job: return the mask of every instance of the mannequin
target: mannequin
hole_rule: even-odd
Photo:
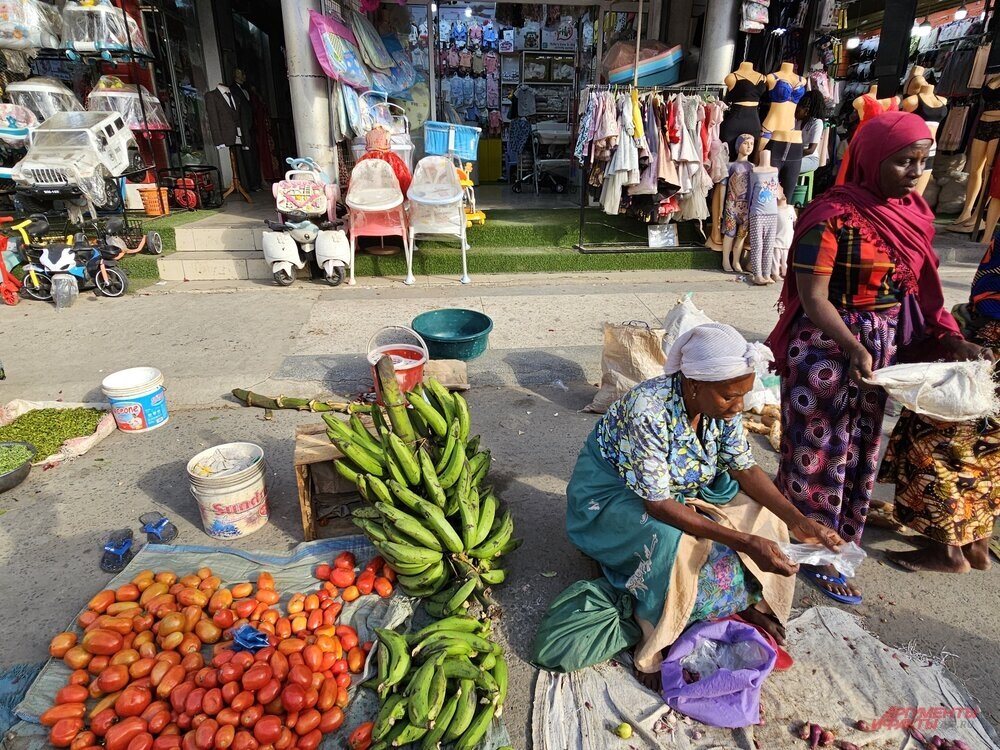
[[[245,73],[237,67],[233,72],[233,80],[231,88],[240,105],[239,110],[241,132],[244,134],[243,143],[247,147],[236,154],[240,160],[241,172],[244,181],[251,192],[259,190],[261,186],[260,167],[260,155],[258,154],[256,133],[254,131],[254,118],[252,101],[250,91],[247,85]]]
[[[933,86],[925,82],[922,75],[914,75],[907,87],[907,91],[916,90],[915,94],[904,99],[901,105],[902,110],[916,114],[925,120],[931,132],[933,141],[924,169],[916,188],[917,192],[923,193],[932,176],[933,163],[936,152],[936,136],[939,125],[944,119],[947,113],[947,99],[936,95]]]
[[[887,99],[878,99],[877,85],[872,85],[865,94],[854,99],[853,106],[859,118],[860,123],[854,133],[854,138],[866,122],[888,111],[898,111],[899,103],[897,97],[891,97]],[[850,150],[849,145],[841,163],[836,181],[837,185],[844,184],[847,170],[850,160]]]
[[[982,185],[985,165],[993,162],[997,149],[997,142],[1000,137],[1000,73],[988,76],[981,91],[983,110],[975,129],[969,159],[967,163],[968,180],[964,207],[958,218],[948,229],[959,232],[971,232],[974,224],[973,213]]]
[[[738,148],[737,140],[745,134],[760,134],[759,103],[766,90],[765,76],[754,69],[750,62],[742,62],[737,69],[725,77],[724,82],[727,89],[725,101],[729,106],[723,117],[719,133],[720,140],[727,144],[730,163],[736,160]],[[709,241],[705,244],[712,249],[718,249],[725,246],[725,238],[721,229],[721,224],[727,192],[726,184],[718,183],[714,189],[710,205],[711,223],[712,232]],[[730,270],[727,263],[724,259],[724,268]]]
[[[244,143],[244,135],[241,125],[240,112],[241,102],[228,86],[220,83],[212,90],[205,94],[205,101],[210,130],[213,142],[220,151],[224,148],[228,148],[233,174],[233,182],[224,194],[226,198],[233,192],[239,192],[249,204],[253,202],[240,180],[240,164],[236,153],[248,148]]]
[[[771,277],[778,216],[777,198],[781,190],[778,179],[778,170],[770,165],[770,151],[764,151],[759,154],[759,164],[751,171],[749,207],[749,226],[751,283],[760,286],[776,283]]]
[[[770,152],[770,163],[779,171],[779,180],[786,194],[791,195],[798,179],[803,152],[801,131],[795,129],[795,114],[798,103],[806,93],[806,80],[795,73],[793,63],[783,63],[778,71],[767,78],[768,96],[771,103],[763,123],[762,148]]]
[[[754,153],[755,139],[752,134],[742,134],[737,140],[736,157],[729,167],[729,177],[727,183],[724,209],[722,213],[723,236],[723,270],[728,272],[744,273],[739,261],[747,234],[749,217],[748,213],[750,177],[753,167],[749,160],[749,156]]]
[[[922,86],[929,85],[925,77],[926,69],[921,66],[913,66],[909,76],[904,87],[904,95],[908,97],[918,94]]]

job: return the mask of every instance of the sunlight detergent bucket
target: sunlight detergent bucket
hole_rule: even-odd
[[[116,372],[106,377],[102,382],[102,391],[108,399],[119,430],[132,433],[146,432],[157,428],[167,423],[169,419],[163,376],[158,369],[150,367],[137,367]]]
[[[377,362],[383,354],[392,358],[398,384],[403,393],[408,393],[422,382],[424,366],[430,357],[427,346],[422,337],[412,329],[402,326],[389,326],[379,330],[369,340],[367,357],[370,364],[378,403],[383,405],[383,399],[376,369]],[[419,343],[419,346],[408,343],[379,343],[390,337],[385,334],[395,331],[403,332]]]
[[[266,467],[263,448],[247,441],[216,446],[194,456],[186,465],[191,492],[197,503],[206,534],[217,539],[233,539],[245,536],[259,529],[267,523],[268,511],[265,478]]]

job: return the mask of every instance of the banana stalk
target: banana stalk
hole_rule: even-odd
[[[315,412],[335,412],[355,414],[368,412],[372,409],[369,405],[335,401],[324,401],[313,399],[287,397],[280,395],[273,397],[257,394],[248,390],[236,388],[232,390],[232,395],[245,406],[269,409],[284,409]]]

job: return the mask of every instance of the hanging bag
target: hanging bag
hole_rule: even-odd
[[[630,321],[620,324],[604,323],[603,346],[601,365],[602,374],[600,389],[585,411],[597,413],[603,413],[618,399],[638,383],[661,374],[665,363],[665,356],[662,347],[664,333],[663,329],[651,327],[643,321]]]
[[[531,654],[531,663],[538,668],[561,673],[571,672],[606,661],[623,650],[633,647],[641,637],[640,627],[632,618],[633,604],[631,595],[616,590],[606,578],[574,582],[551,603],[537,631]]]

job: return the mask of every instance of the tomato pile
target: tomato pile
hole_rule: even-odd
[[[79,750],[316,750],[325,734],[336,731],[344,722],[353,676],[362,672],[372,642],[361,643],[353,627],[337,622],[344,604],[365,595],[391,596],[395,574],[376,556],[358,574],[352,553],[343,552],[329,565],[319,565],[314,574],[323,583],[313,594],[292,593],[283,613],[276,607],[281,599],[270,573],[261,572],[255,584],[241,582],[227,588],[208,567],[180,578],[173,572],[142,571],[126,585],[97,593],[77,620],[84,633],[64,632],[53,637],[48,651],[74,671],[57,694],[54,705],[40,716],[53,747]],[[268,646],[255,652],[233,649],[233,632],[247,624],[268,635]],[[366,750],[371,743],[371,721],[354,730],[348,743],[352,750]],[[203,646],[212,646],[208,662],[203,654]]]

